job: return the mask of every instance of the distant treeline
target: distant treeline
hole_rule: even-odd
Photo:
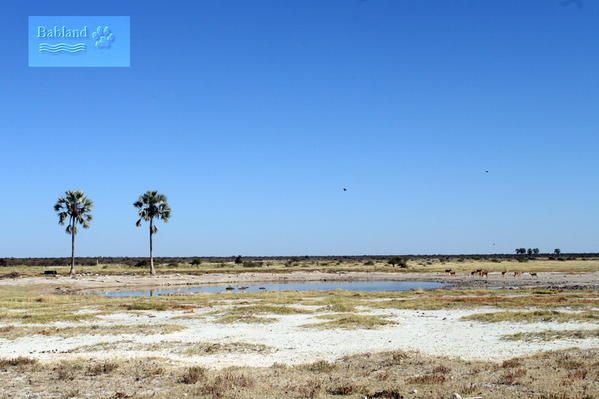
[[[159,257],[154,260],[160,264],[181,264],[222,263],[231,262],[240,263],[240,260],[254,262],[260,261],[267,262],[330,262],[357,261],[361,262],[372,261],[386,261],[398,255],[370,255],[348,256],[245,256],[237,255],[228,257],[205,257],[201,256],[181,257]],[[436,255],[399,255],[406,260],[416,260],[431,261],[435,260],[443,262],[473,260],[484,260],[489,261],[498,260],[522,259],[522,255],[506,254],[440,254]],[[85,266],[106,265],[122,265],[142,267],[147,265],[147,258],[143,257],[82,257],[77,259],[77,264]],[[68,266],[71,258],[62,258],[0,258],[0,267],[5,266]],[[599,253],[562,253],[558,256],[552,253],[540,253],[526,258],[535,259],[541,258],[567,260],[599,258]]]

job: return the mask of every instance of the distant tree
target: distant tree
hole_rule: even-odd
[[[241,255],[237,255],[239,256],[235,257],[234,262],[236,264],[241,264],[243,263],[243,259],[242,259]]]
[[[200,258],[195,258],[191,261],[191,265],[198,266],[202,264],[202,259]]]
[[[406,260],[401,257],[396,256],[391,258],[388,261],[388,263],[395,267],[395,266],[399,266],[402,268],[408,267],[407,266],[407,264]]]
[[[554,249],[554,254],[559,257],[561,254],[561,250],[559,248],[555,248],[557,249]]]
[[[168,203],[166,196],[155,191],[148,191],[141,195],[133,205],[138,209],[138,214],[139,218],[136,223],[136,227],[140,227],[143,221],[149,222],[149,240],[150,250],[149,254],[150,266],[150,274],[155,275],[156,273],[154,265],[153,252],[153,236],[158,230],[157,226],[153,223],[158,220],[161,220],[166,223],[170,218],[172,211]]]
[[[517,248],[515,251],[517,255],[522,255],[526,254],[526,249],[524,248]]]
[[[532,248],[528,248],[527,253],[530,257],[531,256],[533,255],[533,250]]]
[[[540,252],[539,248],[534,248],[533,251],[533,255],[537,256],[541,253]]]
[[[67,223],[66,233],[71,235],[71,257],[70,276],[75,277],[75,237],[78,232],[78,224],[86,229],[90,227],[90,224],[93,218],[91,212],[93,208],[93,202],[81,191],[76,190],[72,191],[66,191],[64,197],[59,197],[53,208],[58,215],[60,225]]]

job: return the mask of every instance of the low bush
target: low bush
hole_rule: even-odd
[[[206,368],[199,366],[194,366],[187,369],[181,376],[179,382],[186,384],[195,384],[205,379],[206,375]]]

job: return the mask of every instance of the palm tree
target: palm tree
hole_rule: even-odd
[[[154,223],[155,219],[167,223],[171,215],[171,209],[167,201],[166,196],[155,191],[147,191],[133,204],[138,210],[138,214],[139,218],[136,223],[136,227],[140,227],[143,221],[149,222],[150,255],[150,271],[151,275],[156,275],[153,259],[153,236],[158,230]]]
[[[57,212],[59,219],[59,224],[63,225],[68,221],[66,229],[66,233],[71,235],[71,259],[70,276],[75,277],[75,237],[78,231],[77,225],[81,225],[85,229],[89,228],[93,217],[91,213],[93,206],[93,202],[82,191],[76,190],[74,191],[66,191],[64,197],[59,197],[54,207],[55,212]]]

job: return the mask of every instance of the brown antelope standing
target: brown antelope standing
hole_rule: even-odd
[[[481,270],[479,273],[480,276],[483,277],[488,278],[488,272],[489,274],[488,270]]]
[[[515,272],[514,273],[514,277],[518,277],[522,275],[522,272],[518,271],[517,271]]]

